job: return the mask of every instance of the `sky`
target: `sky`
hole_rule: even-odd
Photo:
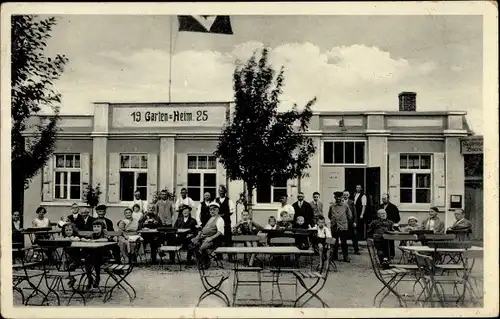
[[[270,60],[275,69],[285,66],[285,82],[280,109],[288,109],[295,103],[300,107],[316,96],[315,111],[353,111],[398,110],[398,93],[405,91],[417,92],[417,111],[451,110],[466,111],[469,124],[476,133],[482,134],[483,85],[482,81],[483,59],[482,16],[436,15],[378,16],[374,15],[284,16],[230,16],[234,35],[179,32],[176,16],[163,15],[60,15],[48,45],[47,54],[63,53],[70,59],[65,71],[55,86],[63,96],[61,114],[93,114],[93,101],[121,101],[168,102],[170,39],[172,33],[172,102],[195,101],[233,101],[232,78],[236,60],[247,60],[255,50],[267,45],[271,50]]]

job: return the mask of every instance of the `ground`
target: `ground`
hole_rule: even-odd
[[[197,267],[193,267],[179,271],[177,267],[169,265],[163,268],[156,266],[144,266],[136,267],[128,279],[131,285],[135,287],[137,294],[137,298],[131,302],[123,291],[117,290],[109,302],[103,303],[101,298],[97,297],[91,298],[87,301],[87,306],[94,307],[186,307],[191,308],[195,306],[199,296],[203,291]],[[367,307],[373,307],[373,297],[381,287],[381,283],[377,279],[371,267],[368,253],[365,249],[361,255],[351,255],[351,263],[337,262],[339,272],[331,271],[326,284],[320,295],[325,302],[332,308]],[[478,279],[478,285],[481,292],[483,284],[482,276],[483,270],[483,264],[482,259],[478,259],[474,267],[473,273]],[[220,307],[224,306],[222,302],[216,298],[211,296],[204,300],[199,307]],[[258,296],[256,287],[241,287],[242,294],[238,297],[254,298]],[[396,297],[389,298],[384,302],[383,307],[398,307]],[[263,299],[270,299],[271,284],[263,284]],[[223,291],[231,298],[232,278],[225,283]],[[290,298],[293,294],[293,287],[283,287],[284,298]],[[403,283],[399,291],[411,293],[411,283]],[[311,301],[307,306],[314,307],[321,306],[318,301]],[[83,305],[79,300],[71,301],[71,306]],[[18,294],[14,292],[15,304],[20,305]],[[229,271],[231,264],[225,264]],[[414,308],[414,303],[408,305]]]

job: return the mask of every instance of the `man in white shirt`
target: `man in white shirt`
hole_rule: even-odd
[[[140,208],[140,212],[144,214],[145,215],[148,211],[148,202],[145,200],[141,200],[140,196],[142,195],[140,193],[137,189],[134,194],[134,199],[132,204],[130,208],[132,209],[135,204],[137,204]]]
[[[357,221],[357,229],[356,234],[359,241],[365,239],[366,233],[366,224],[367,220],[365,215],[367,207],[367,196],[362,192],[362,188],[361,184],[356,186],[356,191],[353,198],[355,208],[357,216],[353,219]]]
[[[178,211],[180,206],[184,204],[190,206],[191,208],[195,208],[195,204],[193,200],[191,198],[187,196],[187,190],[186,188],[182,188],[181,191],[181,196],[176,200],[175,207],[175,211]]]
[[[280,221],[282,220],[281,216],[281,212],[285,210],[288,214],[290,220],[294,220],[293,219],[295,212],[295,210],[292,205],[288,204],[287,203],[287,196],[285,195],[280,198],[281,204],[281,205],[277,210],[277,220]]]

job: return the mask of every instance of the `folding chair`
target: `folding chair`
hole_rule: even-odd
[[[335,260],[331,254],[330,252],[329,257],[327,262],[331,263],[330,264],[331,270],[332,268],[334,272],[338,272],[337,264],[336,264]],[[326,243],[328,246],[327,250],[328,248],[331,252],[332,251],[336,241],[334,237],[333,239],[332,237],[330,238],[326,238]]]
[[[390,269],[381,269],[374,243],[372,239],[367,239],[367,245],[373,270],[377,278],[383,285],[383,286],[377,293],[374,297],[373,304],[375,307],[377,298],[381,293],[385,291],[385,293],[379,302],[378,308],[380,307],[385,299],[390,293],[394,294],[397,298],[400,306],[405,307],[407,306],[406,302],[398,292],[397,293],[396,287],[406,275],[410,273],[408,270],[395,267]]]
[[[173,253],[174,263],[175,261],[176,257],[179,265],[179,272],[182,268],[181,264],[180,251],[182,249],[182,245],[178,245],[177,240],[177,229],[169,227],[159,227],[158,230],[162,235],[164,239],[167,243],[167,245],[161,245],[158,249],[160,260],[160,265],[164,266],[163,265],[163,258],[164,254],[168,253],[169,255]]]
[[[318,272],[309,271],[295,270],[292,272],[293,274],[300,284],[305,290],[296,300],[293,307],[302,307],[313,298],[315,298],[321,302],[324,309],[330,307],[320,298],[318,294],[323,288],[328,278],[331,263],[327,262],[325,267]],[[307,296],[308,294],[309,296],[303,303],[299,305],[299,301]],[[311,279],[312,282],[309,286],[305,281]]]
[[[457,241],[468,241],[471,239],[472,233],[472,229],[465,229],[463,230],[448,230],[447,229],[446,234],[451,234],[455,235]]]
[[[421,241],[423,245],[427,245],[429,241],[451,241],[455,240],[455,235],[453,234],[423,234],[422,237]]]
[[[199,273],[204,291],[199,297],[196,307],[198,307],[202,301],[210,295],[214,295],[220,299],[229,307],[230,303],[229,299],[225,293],[220,289],[226,280],[230,277],[229,272],[225,271],[205,271],[205,269],[201,254],[198,250],[195,254],[196,259]]]
[[[131,259],[129,264],[113,264],[115,263],[106,264],[101,268],[108,276],[105,283],[105,294],[103,300],[104,303],[110,300],[113,292],[116,288],[120,288],[126,292],[129,297],[131,303],[136,297],[136,293],[135,289],[126,279],[132,272],[136,265],[137,261],[133,259]],[[108,283],[111,278],[116,283],[109,289]],[[141,245],[136,245],[136,254],[138,251]],[[126,288],[130,288],[131,292]]]
[[[262,301],[262,278],[261,273],[264,269],[262,267],[246,266],[241,267],[237,265],[237,261],[235,261],[234,275],[233,286],[233,299],[232,304],[234,305],[236,304],[237,292],[239,287],[253,287],[257,286],[259,295],[259,301]],[[245,279],[241,279],[241,273],[248,274],[255,274],[258,280]]]
[[[35,266],[41,265],[42,261],[27,262],[27,256],[29,255],[29,251],[34,249],[31,247],[25,248],[21,247],[19,248],[13,248],[13,252],[22,252],[22,254],[18,254],[13,260],[12,270],[13,282],[13,290],[17,292],[21,295],[21,300],[23,305],[28,305],[30,299],[38,294],[42,295],[45,301],[46,295],[40,288],[45,272],[44,270],[34,269]],[[20,286],[24,283],[27,283],[31,292],[26,299],[23,291],[23,287]],[[38,283],[34,284],[34,280],[38,278]],[[42,303],[39,305],[43,305],[43,301]]]

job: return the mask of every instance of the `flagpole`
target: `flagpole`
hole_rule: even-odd
[[[168,96],[168,100],[170,104],[171,102],[171,94],[172,76],[172,61],[173,35],[172,37],[173,30],[173,26],[172,15],[170,15],[170,32],[169,51],[169,81]]]

